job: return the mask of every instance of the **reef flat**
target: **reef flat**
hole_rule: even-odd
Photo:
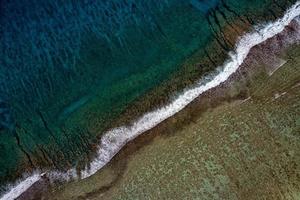
[[[62,5],[55,2],[34,2],[31,7],[25,3],[17,6],[10,2],[1,4],[3,11],[1,31],[5,34],[1,38],[3,57],[1,65],[1,127],[1,159],[0,164],[1,190],[7,190],[6,183],[20,177],[25,172],[35,175],[26,179],[30,182],[40,178],[46,171],[48,177],[61,179],[84,178],[96,172],[100,168],[93,165],[99,142],[106,131],[118,126],[131,124],[146,112],[160,107],[171,101],[175,95],[194,83],[202,77],[206,77],[227,59],[229,51],[234,50],[235,41],[246,31],[252,30],[254,24],[259,24],[281,17],[286,8],[292,5],[294,1],[237,2],[233,1],[196,1],[162,1],[158,3],[150,1],[146,3],[130,1],[118,1],[95,3],[77,3],[66,1]],[[103,165],[110,160],[104,159]],[[282,60],[278,66],[285,64]],[[8,21],[14,22],[11,27]],[[277,72],[271,69],[270,74]],[[102,152],[105,158],[107,152]],[[114,149],[113,145],[107,149]],[[25,17],[19,17],[23,13]]]
[[[206,199],[299,199],[300,189],[300,162],[299,157],[300,103],[300,69],[299,22],[295,21],[280,34],[253,48],[245,61],[236,74],[219,87],[209,91],[202,95],[185,109],[148,132],[126,145],[108,165],[89,179],[73,182],[53,189],[45,196],[49,199],[138,199],[142,198],[153,199],[193,199],[197,198]]]

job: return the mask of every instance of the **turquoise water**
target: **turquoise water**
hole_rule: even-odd
[[[27,168],[36,168],[40,166],[48,166],[59,168],[77,164],[88,157],[93,150],[91,144],[96,143],[98,137],[126,107],[180,70],[180,64],[187,59],[197,50],[205,49],[216,36],[220,37],[222,29],[227,23],[236,22],[242,23],[256,21],[275,16],[293,2],[281,1],[250,1],[168,0],[147,0],[79,1],[81,2],[51,0],[45,1],[32,0],[24,2],[2,1],[0,5],[1,13],[0,23],[1,39],[0,80],[0,157],[0,179],[4,181]],[[221,39],[219,48],[231,49],[226,42]]]

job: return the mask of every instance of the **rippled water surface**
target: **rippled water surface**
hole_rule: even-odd
[[[226,52],[233,49],[233,44],[225,38],[223,31],[224,26],[233,26],[237,23],[251,25],[255,22],[274,19],[282,14],[286,7],[292,4],[292,1],[244,1],[224,0],[220,1],[180,0],[133,0],[71,1],[47,0],[43,1],[33,0],[19,2],[4,0],[0,3],[0,139],[0,183],[13,179],[27,169],[34,169],[44,165],[53,168],[60,168],[73,166],[86,160],[94,150],[93,145],[98,141],[96,138],[133,102],[164,81],[168,80],[177,72],[181,70],[181,64],[195,52],[200,51],[199,56],[214,59],[214,53],[206,48],[215,40],[216,49]]]

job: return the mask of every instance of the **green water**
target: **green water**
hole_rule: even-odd
[[[283,50],[279,53],[275,50],[267,55],[262,51],[256,51],[247,62],[247,67],[241,70],[245,73],[238,74],[236,79],[228,82],[225,87],[215,89],[217,95],[204,95],[189,106],[151,131],[139,137],[127,146],[105,167],[87,179],[70,182],[51,188],[51,192],[44,194],[45,199],[168,199],[299,199],[300,147],[299,139],[300,117],[300,85],[299,81],[300,73],[299,63],[300,59],[299,44]],[[287,62],[270,75],[270,69],[274,69],[275,64],[264,61],[279,58]],[[267,49],[278,46],[272,42],[279,42],[275,39],[260,48]],[[264,60],[257,60],[263,56]]]
[[[282,14],[284,9],[293,2],[277,1],[278,5],[272,1],[182,1],[178,0],[154,2],[115,1],[105,10],[101,9],[110,3],[104,1],[100,3],[76,4],[69,1],[62,2],[54,1],[40,3],[16,5],[12,3],[3,6],[4,11],[1,29],[5,34],[1,39],[1,47],[3,60],[0,64],[1,86],[0,90],[9,103],[10,117],[5,125],[1,126],[0,157],[0,176],[3,181],[23,172],[27,168],[36,168],[40,166],[47,166],[58,168],[84,163],[94,150],[93,145],[97,144],[98,138],[126,108],[149,91],[154,89],[180,72],[182,63],[198,51],[200,59],[205,56],[205,49],[218,39],[220,44],[214,47],[224,54],[234,46],[222,40],[222,31],[225,26],[243,23],[249,27],[252,23],[271,19]],[[13,25],[7,24],[8,21],[14,21]],[[211,49],[210,56],[215,53]]]

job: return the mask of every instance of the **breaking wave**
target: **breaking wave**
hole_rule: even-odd
[[[293,19],[300,15],[300,0],[291,7],[291,8],[287,10],[283,17],[274,22],[255,28],[255,31],[246,34],[240,38],[235,47],[235,51],[229,53],[229,58],[221,68],[222,70],[205,83],[203,81],[199,81],[192,89],[188,89],[180,95],[171,103],[161,108],[145,114],[130,126],[126,127],[126,126],[115,128],[107,132],[103,135],[98,149],[96,158],[85,169],[80,172],[81,176],[77,177],[75,167],[66,172],[52,171],[41,173],[42,172],[37,172],[9,187],[9,191],[1,197],[1,200],[10,200],[18,197],[35,183],[42,179],[43,176],[46,176],[52,180],[68,180],[74,178],[79,178],[84,179],[94,174],[109,162],[127,142],[132,140],[141,134],[151,129],[163,121],[172,116],[184,108],[196,98],[204,92],[216,87],[226,81],[231,75],[235,73],[248,55],[251,48],[261,43],[283,31],[286,26],[290,24]]]

